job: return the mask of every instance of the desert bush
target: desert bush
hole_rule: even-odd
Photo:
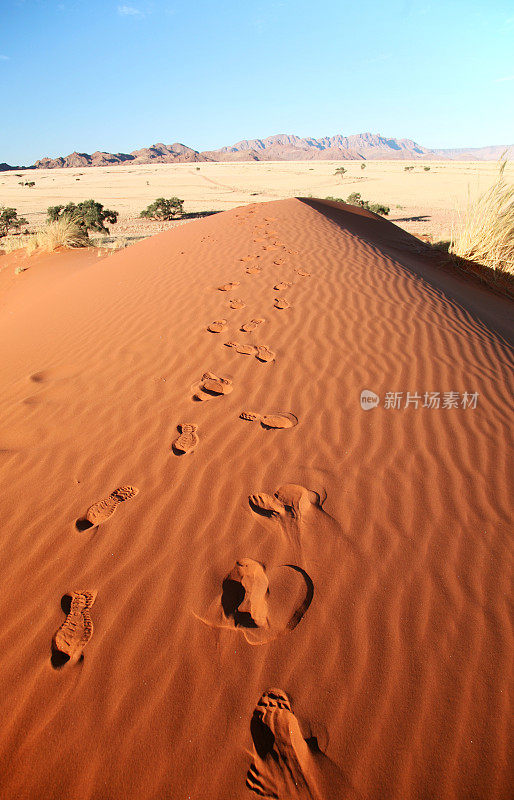
[[[19,185],[24,186],[32,187],[35,186],[35,182],[33,181],[21,181],[20,180]]]
[[[412,166],[405,166],[404,169],[404,171],[413,171],[414,167]]]
[[[360,193],[354,192],[348,196],[345,202],[348,204],[359,206],[374,213],[386,216],[390,213],[390,208],[382,204],[374,203],[366,200],[362,200]]]
[[[13,208],[0,206],[0,237],[7,236],[11,230],[14,231],[19,231],[20,228],[28,224],[28,220],[22,217],[18,217],[17,211]]]
[[[491,187],[484,192],[474,201],[469,200],[465,211],[459,214],[459,220],[456,227],[452,232],[450,252],[462,258],[479,263],[494,270],[514,274],[514,184],[505,182],[504,174],[508,159],[504,159],[499,162],[498,176]]]
[[[343,167],[339,167],[335,170],[334,175],[338,175],[343,179],[347,171],[348,170]]]
[[[430,171],[430,167],[428,166],[424,166],[424,171]]]
[[[183,203],[185,202],[177,197],[172,197],[170,198],[158,198],[144,210],[140,214],[141,217],[152,219],[165,220],[170,220],[183,215]]]
[[[366,168],[366,164],[364,163],[362,163],[361,166],[361,170],[364,170]]]
[[[85,247],[89,245],[89,239],[81,218],[73,216],[65,213],[53,221],[49,222],[32,236],[31,236],[26,244],[28,255],[37,250],[45,252],[52,252],[60,247],[67,248],[72,248]]]
[[[349,195],[346,199],[330,196],[325,197],[325,200],[328,200],[358,206],[377,214],[386,215],[390,213],[390,208],[382,204],[373,203],[362,199],[360,193],[354,192]]]
[[[91,199],[77,204],[70,202],[67,206],[59,205],[47,208],[48,220],[49,223],[60,221],[62,219],[67,219],[82,229],[83,233],[87,237],[90,230],[96,231],[109,234],[109,230],[105,225],[106,222],[113,224],[117,223],[118,212],[103,208],[102,204]]]

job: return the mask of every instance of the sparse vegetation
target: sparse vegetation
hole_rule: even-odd
[[[13,208],[0,206],[0,237],[7,236],[11,230],[18,232],[20,228],[28,224],[28,220],[22,217],[18,217],[17,211]]]
[[[67,219],[82,229],[84,235],[87,237],[90,230],[108,234],[110,230],[106,227],[105,223],[115,224],[117,222],[118,212],[103,208],[102,204],[91,199],[77,204],[71,202],[65,206],[59,205],[47,208],[48,219],[49,223],[60,221],[62,219]]]
[[[469,200],[464,213],[459,215],[459,221],[452,233],[450,252],[457,256],[488,267],[496,272],[503,272],[514,274],[514,185],[506,182],[504,175],[507,159],[500,160],[498,176],[492,186],[473,201]]]
[[[405,166],[404,169],[404,171],[413,171],[414,167],[412,166]]]
[[[384,216],[388,215],[390,211],[390,207],[377,203],[373,203],[366,200],[362,200],[360,193],[354,192],[348,196],[346,200],[341,202],[346,202],[347,204],[359,206],[374,213],[379,214]]]
[[[145,218],[161,220],[171,220],[183,216],[183,205],[184,201],[175,196],[170,198],[158,198],[144,210],[140,214],[141,217]]]
[[[424,166],[424,171],[430,171],[430,166]]]
[[[362,163],[361,166],[361,170],[364,170],[366,168],[366,164],[364,163]]]
[[[334,175],[338,175],[342,180],[347,172],[347,169],[343,167],[339,167],[335,170]]]
[[[28,255],[37,250],[47,252],[51,252],[61,247],[66,248],[87,247],[90,243],[83,221],[81,217],[68,214],[62,214],[31,236],[26,244]]]
[[[19,185],[24,186],[31,187],[35,186],[35,182],[33,181],[21,181],[20,180]]]

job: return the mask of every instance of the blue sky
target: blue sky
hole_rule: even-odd
[[[244,139],[283,133],[316,136],[370,132],[413,139],[429,147],[479,146],[514,142],[514,7],[511,0],[483,2],[408,0],[349,2],[338,0],[262,2],[145,0],[0,0],[0,75],[1,97],[0,162],[26,165],[43,156],[65,155],[73,151],[128,151],[157,142],[181,142],[197,149],[212,149]]]

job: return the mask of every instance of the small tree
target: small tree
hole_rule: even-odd
[[[0,207],[0,236],[7,236],[10,230],[18,231],[23,226],[28,224],[28,220],[22,217],[18,217],[16,209],[7,207]]]
[[[347,171],[344,167],[340,167],[336,169],[334,175],[338,175],[343,179]]]
[[[179,217],[183,215],[183,205],[184,201],[175,196],[170,198],[159,198],[149,205],[145,210],[141,211],[140,216],[145,218],[163,220],[171,220]]]
[[[92,230],[109,234],[109,230],[105,225],[105,221],[114,224],[117,222],[118,212],[103,208],[102,204],[91,199],[77,204],[71,202],[65,206],[61,205],[54,206],[47,209],[48,218],[49,222],[54,222],[60,219],[64,216],[75,221],[87,236],[89,231]]]

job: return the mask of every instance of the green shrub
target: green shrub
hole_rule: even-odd
[[[28,224],[28,220],[22,217],[18,217],[16,209],[8,207],[0,207],[0,236],[7,236],[10,230],[13,230],[18,232],[21,227]]]
[[[390,208],[382,204],[373,203],[366,200],[362,200],[360,192],[353,192],[345,200],[341,198],[329,197],[325,198],[325,199],[357,206],[361,207],[376,214],[384,215],[388,215],[390,211]]]
[[[185,202],[177,197],[172,197],[170,198],[158,198],[144,210],[140,214],[140,216],[151,219],[166,220],[171,220],[183,215],[183,203]]]
[[[411,171],[415,168],[412,166],[405,166],[404,169],[404,171]]]
[[[430,171],[430,167],[428,166],[424,166],[424,171]]]
[[[104,233],[109,233],[109,229],[105,225],[106,222],[113,224],[117,223],[118,212],[103,208],[102,204],[91,199],[77,204],[70,202],[66,206],[60,205],[47,208],[48,222],[56,222],[64,217],[70,220],[74,220],[78,226],[87,236],[89,231],[92,230]]]
[[[362,163],[361,166],[361,170],[364,170],[366,168],[366,164],[364,163]]]

